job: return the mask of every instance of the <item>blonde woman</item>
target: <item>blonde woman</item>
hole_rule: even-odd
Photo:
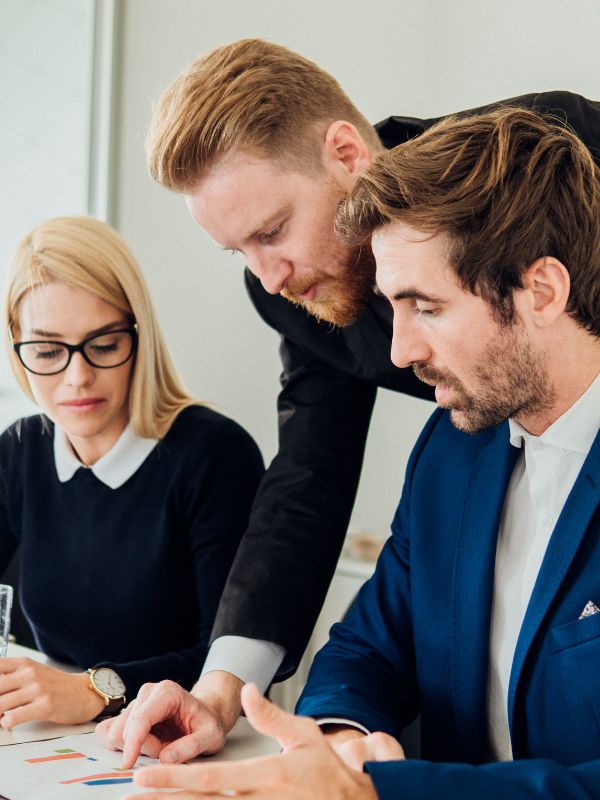
[[[0,659],[0,724],[4,729],[35,718],[72,724],[116,714],[145,682],[169,678],[190,688],[200,673],[218,601],[263,471],[261,456],[251,437],[238,424],[193,400],[182,387],[163,340],[143,278],[127,245],[110,226],[89,217],[55,218],[34,228],[19,246],[12,263],[5,313],[10,361],[19,385],[43,413],[19,421],[0,436],[0,573],[19,547],[21,564],[21,601],[39,648],[57,662],[75,665],[82,671],[71,673],[24,658]]]

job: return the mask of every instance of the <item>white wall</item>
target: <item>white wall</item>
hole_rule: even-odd
[[[53,0],[52,4],[31,0],[0,0],[0,107],[3,113],[0,128],[0,175],[3,181],[0,196],[0,283],[3,287],[10,257],[25,234],[36,224],[51,216],[86,213],[88,205],[89,95],[91,68],[93,3],[89,0]],[[2,347],[0,351],[0,431],[17,418],[37,410],[16,387]]]
[[[556,88],[568,89],[599,98],[600,74],[597,43],[600,32],[600,0],[581,0],[568,4],[561,0],[447,0],[383,0],[367,3],[362,0],[309,0],[293,3],[270,0],[121,0],[120,99],[116,130],[117,156],[114,191],[114,222],[133,247],[146,272],[161,319],[176,360],[189,388],[244,424],[255,435],[268,461],[276,450],[277,336],[258,319],[244,294],[239,261],[217,251],[188,217],[182,199],[153,185],[146,172],[142,143],[150,116],[151,103],[182,68],[202,52],[239,37],[260,36],[296,49],[333,73],[367,116],[374,121],[394,113],[433,116],[521,93]],[[380,391],[352,526],[385,535],[399,494],[407,455],[432,406],[426,403]]]

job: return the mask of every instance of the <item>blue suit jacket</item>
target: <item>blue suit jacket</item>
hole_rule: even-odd
[[[341,716],[396,736],[420,712],[422,720],[422,761],[371,763],[367,766],[381,798],[503,798],[600,798],[600,614],[578,620],[589,599],[600,605],[600,433],[594,443],[553,532],[531,598],[516,647],[511,676],[508,703],[514,762],[487,764],[486,697],[489,639],[496,542],[507,485],[519,451],[510,445],[507,423],[474,436],[456,431],[445,412],[437,410],[425,428],[410,458],[401,501],[392,525],[392,535],[380,557],[374,577],[364,586],[346,622],[333,627],[330,641],[317,656],[297,710],[300,714]]]

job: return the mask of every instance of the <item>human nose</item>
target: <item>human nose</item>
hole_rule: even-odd
[[[64,379],[67,384],[73,386],[83,386],[88,385],[92,382],[95,375],[95,370],[84,358],[82,352],[73,353],[70,361],[64,372]]]
[[[427,343],[411,321],[405,315],[396,312],[394,316],[391,349],[391,360],[396,367],[405,368],[414,363],[430,361],[431,355],[431,350]]]
[[[247,254],[247,265],[250,270],[260,281],[264,289],[270,294],[279,294],[284,287],[286,282],[293,273],[293,267],[290,261],[279,254],[275,253],[265,253],[264,251]]]

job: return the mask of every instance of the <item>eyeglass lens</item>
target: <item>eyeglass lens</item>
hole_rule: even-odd
[[[87,358],[92,365],[103,368],[107,368],[117,366],[126,361],[131,354],[133,346],[133,337],[130,331],[115,331],[91,338],[84,344],[84,351]],[[58,372],[65,367],[69,359],[69,350],[62,344],[50,341],[40,341],[22,344],[19,351],[20,356],[26,367],[39,374]]]

